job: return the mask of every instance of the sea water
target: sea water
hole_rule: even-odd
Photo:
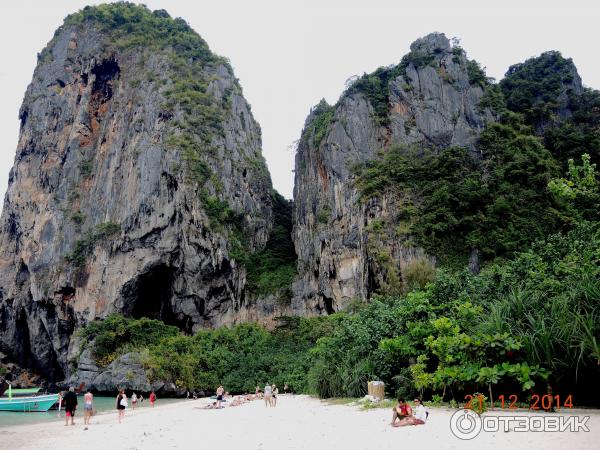
[[[0,411],[0,428],[14,425],[27,424],[57,421],[55,422],[65,421],[65,411],[51,410],[47,412],[16,412]],[[94,396],[94,405],[97,414],[100,414],[116,410],[116,394],[114,397],[98,396]],[[83,406],[84,404],[83,395],[78,395],[78,404],[75,416],[75,421],[83,424]],[[185,399],[160,398],[155,402],[155,407],[170,403],[184,401]],[[150,403],[146,397],[140,405],[139,399],[137,408],[150,408]],[[131,400],[128,399],[129,404],[131,409]]]

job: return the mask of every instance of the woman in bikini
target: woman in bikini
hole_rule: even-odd
[[[92,416],[93,412],[93,395],[90,391],[89,388],[84,396],[84,423],[85,425],[89,425],[91,416]]]

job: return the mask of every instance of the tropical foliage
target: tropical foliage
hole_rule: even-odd
[[[179,386],[209,390],[222,383],[231,392],[251,391],[256,384],[267,381],[290,384],[297,392],[310,392],[323,397],[364,395],[369,379],[383,379],[390,394],[412,395],[417,393],[461,401],[466,393],[485,391],[491,400],[502,393],[518,394],[524,399],[533,392],[571,394],[581,403],[600,402],[593,394],[600,360],[600,223],[582,222],[567,234],[557,234],[535,243],[530,250],[520,253],[511,261],[488,266],[478,276],[466,271],[454,272],[439,269],[435,281],[406,295],[378,297],[369,304],[352,304],[348,311],[317,318],[286,318],[272,332],[251,324],[200,332],[193,336],[180,335],[174,328],[146,319],[133,320],[115,316],[89,325],[81,332],[96,358],[103,360],[133,349],[141,352],[151,377],[175,381]]]

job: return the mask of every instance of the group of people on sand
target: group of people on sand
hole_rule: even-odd
[[[61,406],[64,406],[65,414],[65,426],[71,425],[75,425],[74,419],[76,410],[78,405],[78,399],[74,387],[70,387],[66,393],[60,397]],[[84,424],[89,425],[91,417],[94,413],[93,395],[88,388],[84,396]]]
[[[275,384],[271,385],[267,382],[265,386],[264,391],[263,397],[265,402],[265,407],[271,406],[272,407],[276,407],[277,403],[277,398],[279,391]]]
[[[429,414],[425,408],[420,398],[415,398],[414,403],[414,410],[406,400],[400,397],[397,404],[393,409],[393,413],[391,426],[396,427],[400,427],[414,425],[422,425],[426,423]]]
[[[78,401],[77,394],[74,387],[70,387],[66,393],[60,397],[60,401],[65,411],[65,426],[71,425],[75,425],[74,419],[76,410],[78,405]],[[89,425],[91,417],[95,414],[94,401],[94,397],[89,388],[83,396],[84,406],[84,425]],[[128,399],[124,389],[120,389],[116,398],[116,408],[118,412],[118,421],[121,422],[125,415],[125,411],[129,406]],[[144,401],[143,395],[138,396],[134,391],[131,396],[131,406],[134,411],[136,406]],[[154,407],[157,397],[153,390],[149,397],[151,407]]]
[[[215,393],[214,401],[203,407],[203,409],[219,409],[223,408],[223,402],[227,402],[229,407],[238,406],[259,399],[264,399],[266,407],[270,406],[275,407],[277,404],[277,400],[279,393],[278,387],[267,382],[264,388],[264,391],[257,386],[254,394],[247,394],[231,396],[228,392],[225,392],[222,384],[218,387]],[[287,382],[284,387],[284,393],[288,394],[290,391]]]
[[[118,420],[120,424],[123,418],[124,418],[126,409],[129,407],[128,398],[126,394],[125,389],[120,389],[118,394],[116,398],[116,408],[118,412]],[[134,391],[130,397],[131,401],[131,406],[133,411],[137,407],[139,402],[140,404],[144,402],[144,398],[142,394],[138,397]],[[153,390],[148,397],[151,407],[154,407],[157,397]]]

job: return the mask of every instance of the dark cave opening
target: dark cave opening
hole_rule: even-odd
[[[335,311],[333,307],[333,299],[324,295],[323,294],[323,299],[325,310],[328,315],[333,314]]]
[[[166,264],[158,264],[148,269],[147,271],[128,283],[123,290],[123,294],[125,301],[125,313],[136,319],[143,318],[147,318],[160,320],[169,325],[173,325],[187,332],[188,325],[185,320],[178,320],[172,309],[171,302],[173,295],[173,285],[175,278],[175,268],[167,266]]]
[[[25,125],[27,121],[29,113],[27,109],[24,109],[21,113],[19,117],[20,121],[20,125],[22,129]]]
[[[99,103],[103,103],[109,100],[112,96],[113,92],[111,80],[118,78],[121,69],[115,59],[109,59],[93,67],[91,71],[95,76],[95,79],[92,86],[92,98],[96,97],[96,99]]]
[[[17,357],[17,363],[23,367],[27,367],[31,365],[32,358],[29,328],[26,314],[24,310],[19,310],[16,316],[15,325],[15,340],[18,347],[14,353]]]

